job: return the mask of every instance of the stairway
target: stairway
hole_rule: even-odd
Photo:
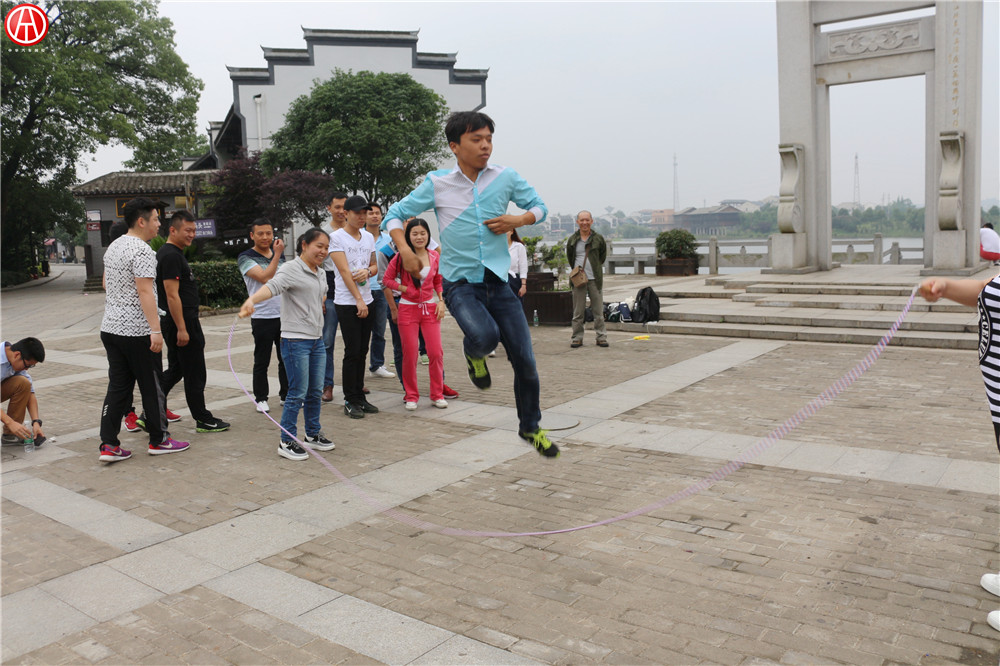
[[[101,276],[92,277],[86,278],[83,289],[84,293],[102,293],[105,291],[103,287],[103,280]]]
[[[887,333],[909,299],[914,282],[900,284],[898,280],[877,283],[823,282],[817,276],[805,282],[795,276],[757,275],[747,276],[716,276],[674,285],[654,285],[661,307],[659,321],[646,324],[621,323],[608,325],[618,330],[693,335],[701,335],[874,345]],[[976,349],[978,317],[975,309],[944,301],[932,304],[917,297],[890,344],[907,346],[958,349]]]

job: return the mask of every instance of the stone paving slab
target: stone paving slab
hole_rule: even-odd
[[[273,426],[246,403],[229,371],[225,347],[232,316],[207,318],[210,407],[235,425],[227,434],[198,435],[188,417],[175,428],[194,443],[191,452],[102,465],[96,461],[96,419],[105,386],[94,298],[73,293],[66,276],[37,289],[3,294],[4,336],[17,339],[20,325],[41,333],[52,356],[37,369],[44,416],[55,440],[29,456],[12,446],[0,451],[3,661],[11,663],[557,663],[997,663],[1000,649],[985,616],[998,602],[977,584],[983,572],[1000,568],[997,458],[973,353],[890,348],[869,372],[829,406],[726,478],[668,505],[660,500],[689,488],[740,455],[853,366],[865,352],[852,346],[658,335],[645,342],[613,330],[609,349],[569,349],[569,327],[532,328],[545,414],[556,424],[581,423],[553,433],[564,453],[557,461],[542,460],[516,436],[509,366],[501,356],[490,362],[495,388],[476,392],[465,377],[460,335],[450,317],[444,323],[447,382],[463,394],[446,409],[402,410],[398,380],[365,378],[384,413],[356,422],[344,416],[336,402],[323,406],[322,424],[339,446],[323,456],[370,497],[313,460],[297,463],[277,457]],[[655,502],[656,508],[610,524],[560,534],[490,539],[441,533],[441,529],[536,532],[611,520]],[[252,355],[247,327],[237,325],[232,361],[246,383]],[[387,507],[408,518],[404,523],[378,511]],[[122,435],[141,450],[142,435]],[[133,549],[136,534],[150,543]]]

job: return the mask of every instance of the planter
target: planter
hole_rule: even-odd
[[[573,311],[572,291],[541,291],[535,292],[527,291],[524,296],[522,304],[527,321],[532,324],[534,312],[537,311],[540,324],[550,324],[562,326],[570,325]]]
[[[696,275],[698,271],[698,258],[658,258],[656,262],[656,276],[681,276]]]
[[[548,272],[538,271],[537,272],[529,271],[525,280],[526,288],[527,292],[552,291],[555,287],[556,278],[554,274]]]

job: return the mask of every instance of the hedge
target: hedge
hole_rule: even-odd
[[[245,283],[235,261],[231,260],[217,261],[191,262],[190,265],[198,284],[201,305],[215,309],[240,306],[246,299],[247,295]]]

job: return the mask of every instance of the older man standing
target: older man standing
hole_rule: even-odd
[[[594,327],[599,347],[608,347],[605,322],[603,315],[603,265],[606,259],[607,247],[603,237],[592,230],[593,218],[589,211],[584,210],[579,212],[576,218],[578,229],[567,241],[566,253],[569,264],[573,269],[580,268],[586,277],[586,282],[572,288],[573,304],[571,348],[581,347],[583,342],[586,301],[589,296],[594,318]]]

